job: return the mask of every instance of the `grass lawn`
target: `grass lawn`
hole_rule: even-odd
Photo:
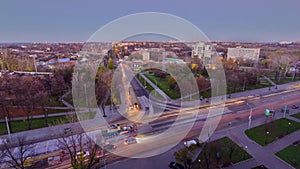
[[[218,168],[217,159],[217,155],[216,155],[219,151],[220,157],[219,165],[228,164],[234,164],[242,161],[248,159],[252,158],[252,156],[250,155],[241,147],[235,143],[230,139],[227,137],[225,137],[218,140],[208,143],[205,144],[201,152],[197,158],[201,160],[200,163],[196,160],[192,167],[192,169],[206,168],[207,164],[206,162],[207,160],[205,159],[209,159],[210,163],[209,168]],[[233,150],[232,152],[231,159],[230,157],[230,149]]]
[[[152,97],[154,97],[157,99],[162,100],[160,101],[165,101],[166,99],[157,92],[156,95],[157,96],[155,96],[154,89],[147,81],[138,74],[136,76],[139,81],[144,85],[146,84],[146,89],[150,94],[152,90],[153,91],[152,93]]]
[[[145,85],[146,83],[146,90],[150,92],[155,89],[147,82],[145,82],[147,81],[138,74],[136,75],[137,79],[141,82],[141,84]]]
[[[65,106],[60,100],[59,102],[59,98],[62,97],[58,95],[56,96],[49,96],[49,102],[47,106],[51,106],[64,107]]]
[[[158,77],[156,77],[153,75],[145,73],[144,75],[155,84],[157,83],[155,82],[157,82],[158,87],[166,94],[171,98],[173,99],[177,99],[181,97],[179,92],[177,92],[169,87],[170,85],[169,81],[168,81],[170,77],[170,76],[165,77],[167,78],[161,79]]]
[[[259,166],[254,167],[251,169],[269,169],[263,165],[261,165]]]
[[[264,124],[245,131],[245,132],[248,137],[256,142],[261,145],[264,146],[270,143],[287,135],[291,133],[300,129],[300,123],[284,118]],[[266,133],[269,132],[269,134]]]
[[[26,121],[27,120],[20,120],[16,121],[12,121],[11,124],[12,131],[10,132],[14,133],[28,130],[28,125]],[[48,117],[48,122],[49,126],[57,124],[58,121],[60,121],[64,123],[68,123],[67,116],[63,115],[65,116]],[[35,129],[40,128],[47,127],[45,123],[45,119],[43,118],[38,118],[36,119],[32,119],[32,122],[31,129]],[[6,124],[7,123],[4,122],[0,123],[0,135],[8,134],[7,133],[7,129]]]
[[[300,169],[300,156],[299,158],[300,150],[300,144],[299,142],[296,144],[291,145],[280,151],[275,154],[276,156],[280,157],[280,158],[288,163],[297,169]]]
[[[72,92],[68,94],[64,97],[64,100],[72,105],[73,105],[73,101]]]
[[[60,116],[48,117],[48,126],[46,125],[45,120],[44,118],[38,118],[32,119],[31,129],[35,129],[40,128],[57,125],[59,124],[63,124],[71,122],[75,122],[79,120],[77,119],[84,120],[92,119],[95,117],[96,113],[97,112],[91,112],[89,113],[85,112],[87,113],[78,114],[64,115]],[[10,132],[14,133],[28,130],[28,125],[27,120],[18,120],[16,121],[11,121],[11,127],[12,131]],[[0,125],[0,135],[8,134],[7,133],[7,129],[6,124],[5,122],[1,122]]]
[[[300,112],[292,115],[290,116],[300,119]]]
[[[286,79],[285,79],[282,77],[279,82],[274,81],[275,83],[281,85],[279,84],[283,84],[296,81],[297,80],[292,80],[292,77],[286,77]]]

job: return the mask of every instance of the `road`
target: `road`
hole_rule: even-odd
[[[253,106],[253,121],[258,120],[265,117],[263,114],[266,108],[270,108],[278,111],[278,109],[283,108],[285,105],[300,104],[300,98],[299,97],[300,91],[298,90],[288,93],[284,92],[283,94],[279,93],[266,95],[263,97],[259,96],[250,98],[246,100],[233,99],[233,101],[229,100],[226,106],[227,107],[218,128],[219,130],[227,127],[229,120],[233,125],[244,124],[242,123],[248,124],[249,108],[246,104],[246,101]],[[147,131],[142,134],[151,136],[164,131],[171,126],[178,115],[177,107],[173,106],[171,111],[166,111],[155,120],[148,124],[151,130]],[[207,105],[202,105],[200,106],[194,107],[186,110],[185,113],[190,114],[198,113],[196,121],[192,129],[189,133],[186,139],[193,138],[197,136],[201,130],[207,115],[207,109],[210,107]],[[56,138],[48,141],[41,142],[36,145],[35,151],[38,153],[48,152],[59,151]],[[187,118],[182,120],[179,124],[184,126],[187,123],[191,123],[189,122],[193,119]],[[57,132],[55,129],[56,126],[53,126],[47,133],[52,133]],[[173,141],[168,140],[162,143],[162,147],[169,144]],[[121,151],[129,150],[131,154],[133,152],[129,149],[133,148],[128,146]],[[150,157],[154,161],[160,159],[159,157]],[[286,95],[284,103],[281,99],[277,99]],[[172,158],[168,155],[164,155],[166,160]],[[150,151],[145,148],[140,151],[137,152]],[[142,163],[143,160],[136,160],[136,163]],[[138,128],[142,128],[145,125],[141,124]],[[280,113],[277,113],[277,116],[284,116]],[[175,149],[171,149],[171,152],[178,148],[176,145]],[[119,147],[124,147],[119,142]],[[143,163],[148,163],[146,159]],[[42,130],[47,130],[47,128]],[[174,134],[179,134],[179,132]],[[179,148],[181,145],[179,143]],[[157,148],[162,148],[158,146]],[[31,132],[35,130],[29,131]],[[36,130],[37,132],[40,130]]]
[[[164,108],[164,110],[160,113],[149,116],[143,117],[142,121],[150,122],[146,124],[139,123],[139,132],[146,137],[150,137],[155,136],[167,130],[172,125],[174,125],[175,120],[178,120],[179,114],[178,108],[182,110],[182,115],[175,127],[179,129],[192,123],[193,125],[188,135],[187,136],[185,131],[178,130],[174,133],[169,133],[165,139],[160,140],[152,140],[138,139],[138,144],[127,146],[123,144],[122,139],[116,139],[111,141],[118,146],[116,152],[124,154],[128,156],[142,155],[148,152],[152,153],[173,145],[178,145],[169,151],[158,156],[151,157],[144,159],[130,161],[131,165],[135,163],[140,166],[150,166],[160,168],[156,166],[165,166],[168,161],[163,161],[164,165],[154,162],[164,159],[169,160],[173,158],[167,152],[174,151],[182,146],[182,143],[175,142],[171,139],[177,135],[186,135],[185,139],[194,138],[198,136],[203,126],[208,114],[208,110],[218,107],[218,105],[212,106],[206,103],[198,104],[182,104],[183,107],[169,103],[166,105],[156,102],[156,105]],[[287,105],[298,104],[300,100],[299,96],[300,92],[299,88],[292,88],[288,90],[279,90],[275,93],[265,93],[247,95],[234,98],[228,100],[225,105],[226,108],[221,121],[218,125],[218,131],[227,127],[228,122],[230,122],[234,125],[247,124],[250,110],[249,106],[245,103],[249,103],[253,108],[252,117],[253,121],[259,120],[265,116],[263,114],[266,108],[277,110]],[[57,136],[63,132],[65,127],[70,127],[73,131],[77,130],[76,128],[80,127],[78,123],[74,124],[68,124],[61,126],[55,126],[47,128],[12,134],[15,137],[24,135],[29,142],[37,142],[35,151],[40,154],[48,152],[60,151],[57,142]],[[143,95],[146,90],[140,90],[140,85],[134,78],[131,82],[137,91],[136,95]],[[91,132],[97,132],[100,127],[92,124],[98,124],[90,121]],[[158,142],[154,147],[140,146],[143,141],[148,142],[152,145],[154,141]],[[122,90],[124,97],[121,97],[126,100],[127,104],[130,100],[129,92],[123,92],[129,90]],[[123,164],[127,164],[122,162],[123,163],[116,163],[116,166]],[[119,168],[112,165],[111,168]],[[283,115],[278,113],[276,116]],[[151,161],[153,164],[149,165]]]

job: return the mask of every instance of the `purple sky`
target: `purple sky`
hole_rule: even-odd
[[[300,41],[300,12],[299,8],[300,4],[299,0],[251,0],[246,1],[236,0],[192,0],[188,1],[178,0],[153,0],[149,1],[133,0],[92,0],[88,1],[70,0],[48,0],[46,1],[34,0],[19,1],[15,0],[0,0],[0,42],[68,42],[85,41],[97,30],[109,22],[123,16],[139,12],[161,12],[176,15],[189,21],[199,28],[212,40],[244,41],[255,42],[286,41]]]

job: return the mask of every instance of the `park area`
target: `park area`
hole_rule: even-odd
[[[245,131],[246,135],[257,143],[263,146],[265,146],[283,137],[300,129],[300,123],[284,118],[283,118],[258,126],[253,128]]]
[[[44,118],[40,118],[32,119],[31,129],[34,129],[41,128],[53,125],[60,123],[67,123],[68,121],[68,116],[64,116],[66,115],[62,116],[48,117],[48,126]],[[11,121],[11,132],[14,133],[28,130],[28,124],[27,120],[18,120],[16,121]],[[1,122],[0,125],[0,135],[8,134],[7,133],[7,129],[6,124],[5,122]]]
[[[146,76],[151,82],[155,84],[165,93],[172,99],[177,99],[181,97],[180,94],[180,92],[175,90],[176,82],[172,80],[173,78],[169,75],[164,76],[166,77],[159,77],[154,74],[146,73],[143,75]],[[171,87],[174,86],[174,88]]]
[[[233,142],[230,138],[226,137],[225,137],[218,140],[213,141],[209,143],[205,143],[203,146],[202,150],[197,159],[194,163],[192,167],[193,169],[206,168],[217,168],[224,167],[252,158],[252,156],[247,153],[245,148],[240,146]]]
[[[296,169],[300,169],[300,156],[299,158],[300,152],[300,141],[296,141],[298,142],[295,142],[291,145],[276,153],[276,156],[280,157],[283,160],[288,163],[292,166],[296,168]]]
[[[290,116],[300,119],[300,112],[292,115]]]

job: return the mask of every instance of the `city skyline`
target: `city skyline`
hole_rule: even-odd
[[[295,41],[299,41],[300,22],[296,22],[300,12],[297,8],[300,4],[300,2],[291,0],[284,2],[267,0],[262,2],[257,0],[249,2],[242,2],[235,0],[231,0],[222,2],[212,1],[208,2],[204,1],[190,1],[186,2],[180,1],[162,1],[141,2],[139,1],[127,1],[117,2],[103,1],[99,2],[95,1],[84,2],[80,1],[62,1],[55,1],[41,2],[32,0],[24,2],[16,1],[7,1],[5,0],[0,2],[0,20],[1,24],[0,33],[0,43],[15,42],[83,42],[89,39],[91,35],[104,25],[120,17],[136,13],[147,12],[155,12],[168,13],[185,19],[195,25],[205,33],[211,41],[217,41],[264,42]]]

